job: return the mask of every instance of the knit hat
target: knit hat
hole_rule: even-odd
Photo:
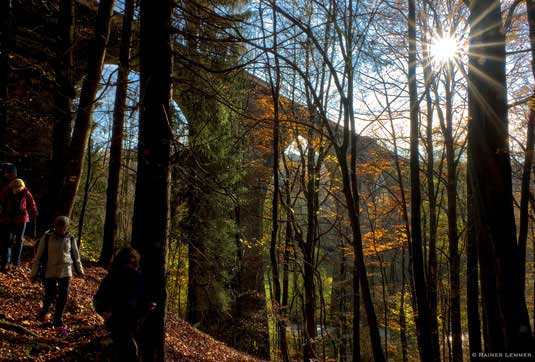
[[[59,216],[57,217],[56,217],[53,224],[54,226],[67,227],[70,225],[70,221],[69,217],[65,216]]]
[[[17,193],[24,190],[26,187],[24,181],[21,179],[14,179],[9,185],[10,189],[14,192]]]

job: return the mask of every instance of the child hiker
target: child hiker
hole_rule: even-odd
[[[77,244],[73,236],[67,231],[70,223],[69,218],[65,216],[60,216],[55,219],[52,230],[46,232],[39,242],[33,263],[31,273],[31,278],[34,282],[40,273],[44,280],[44,295],[43,306],[39,314],[39,320],[44,321],[54,300],[56,300],[55,312],[53,319],[53,324],[58,334],[63,336],[67,335],[68,331],[64,324],[63,317],[68,297],[70,282],[74,271],[77,275],[84,276],[84,271],[81,262]]]
[[[93,299],[93,304],[96,312],[104,318],[106,327],[111,333],[113,344],[113,361],[128,362],[137,362],[139,352],[136,337],[138,327],[141,319],[156,308],[156,303],[148,303],[145,294],[143,277],[139,269],[140,254],[132,247],[121,248],[114,258],[108,274],[103,280]]]

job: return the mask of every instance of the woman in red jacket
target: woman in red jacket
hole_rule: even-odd
[[[22,247],[22,243],[25,233],[26,225],[30,220],[30,214],[34,219],[37,215],[37,207],[31,192],[27,189],[22,179],[15,179],[9,184],[8,201],[8,209],[11,219],[11,230],[12,246],[14,243],[14,249],[11,254],[11,263],[20,267],[21,261]]]

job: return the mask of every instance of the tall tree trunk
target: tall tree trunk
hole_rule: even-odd
[[[423,257],[421,225],[421,202],[419,156],[419,111],[416,74],[416,8],[414,0],[409,0],[409,14],[408,25],[409,47],[409,70],[408,74],[410,105],[410,164],[411,186],[411,241],[414,282],[415,286],[417,309],[416,321],[417,325],[421,360],[426,361],[438,361],[439,355],[433,349],[428,300]]]
[[[46,206],[43,213],[44,226],[49,227],[54,219],[60,212],[58,205],[63,187],[64,183],[66,158],[68,154],[67,150],[70,144],[72,127],[72,101],[75,95],[74,86],[72,77],[73,65],[73,53],[75,18],[75,9],[74,0],[60,0],[58,45],[56,50],[57,56],[55,63],[55,72],[56,90],[54,96],[54,101],[55,105],[52,148],[52,158],[50,174],[48,182],[48,194],[46,200]]]
[[[110,30],[111,16],[113,12],[114,0],[100,0],[99,5],[95,29],[95,35],[88,49],[88,59],[86,76],[83,83],[80,98],[72,139],[69,149],[69,157],[66,165],[65,180],[61,197],[60,212],[66,215],[71,215],[75,197],[79,186],[83,160],[87,148],[89,136],[91,131],[91,121],[93,109],[99,81],[101,75],[104,58]]]
[[[109,264],[112,257],[118,228],[117,221],[118,196],[120,175],[125,111],[128,85],[128,77],[130,65],[130,52],[132,33],[132,24],[135,6],[135,0],[126,0],[124,13],[120,52],[120,58],[114,106],[112,135],[111,140],[110,155],[107,186],[106,211],[104,228],[103,243],[99,263],[104,266]]]
[[[142,355],[144,361],[164,361],[166,301],[167,252],[169,221],[170,147],[172,139],[171,124],[168,118],[171,100],[172,52],[172,17],[174,1],[162,0],[157,3],[147,0],[141,0],[140,69],[141,105],[138,142],[138,166],[133,223],[132,245],[140,251],[142,258],[141,266],[144,273],[146,294],[149,299],[157,303],[157,309],[147,319],[142,338]]]
[[[316,357],[316,353],[314,340],[316,336],[315,311],[316,305],[314,275],[315,268],[313,259],[314,251],[308,243],[303,250],[304,258],[303,256],[304,272],[303,279],[304,297],[305,332],[304,351],[304,361],[307,362],[314,360]]]
[[[485,334],[489,352],[534,352],[534,346],[530,323],[525,300],[520,286],[519,253],[517,245],[513,205],[510,156],[509,155],[505,56],[505,36],[503,30],[500,0],[470,0],[470,20],[469,79],[468,96],[470,119],[468,131],[469,149],[469,165],[471,176],[480,269],[481,273],[481,286],[484,315],[487,330]]]
[[[460,257],[458,249],[457,208],[457,170],[455,158],[455,148],[453,132],[453,113],[452,108],[453,100],[452,65],[449,61],[445,69],[446,75],[445,80],[446,112],[445,116],[438,103],[438,91],[435,86],[435,90],[438,112],[446,150],[447,180],[447,208],[448,230],[449,254],[449,275],[450,283],[449,310],[451,323],[452,347],[452,352],[453,362],[462,362],[462,332],[461,319],[460,296]]]
[[[285,245],[283,257],[283,276],[282,285],[281,316],[281,324],[282,330],[279,335],[282,358],[282,362],[290,362],[289,349],[286,332],[289,302],[289,279],[290,269],[289,267],[290,251],[294,244],[292,221],[292,217],[290,205],[291,200],[290,185],[288,180],[285,181],[286,199],[286,220],[285,241]]]
[[[347,259],[344,253],[345,244],[341,222],[337,221],[339,231],[337,234],[338,242],[337,246],[338,254],[336,257],[336,262],[333,277],[331,299],[331,317],[336,330],[336,341],[333,343],[335,347],[335,355],[338,362],[346,362],[348,349],[351,345],[347,333],[349,332],[347,322],[348,313],[346,307],[348,305],[347,282],[349,280],[347,276]],[[340,209],[339,202],[335,201],[337,210]],[[352,280],[358,280],[358,276]],[[359,344],[355,348],[359,349]],[[352,305],[359,305],[358,303]]]
[[[409,245],[411,236],[409,218],[408,214],[407,199],[405,193],[405,189],[399,156],[397,139],[393,121],[394,116],[391,110],[391,103],[387,94],[384,81],[383,85],[385,92],[385,98],[392,137],[394,162],[396,172],[397,180],[400,190],[400,203],[401,217]],[[400,316],[399,320],[400,326],[400,336],[402,347],[402,354],[403,362],[406,362],[408,358],[408,343],[406,327],[406,316],[404,307],[405,303],[405,293],[407,284],[405,271],[406,269],[406,254],[405,243],[402,246],[402,263],[401,267],[402,271],[401,301],[399,310]],[[436,286],[436,247],[432,248],[430,239],[429,258],[429,274],[435,273],[435,288]],[[428,94],[428,111],[432,109],[432,105],[429,91]],[[432,133],[428,133],[428,140],[431,139],[430,146],[432,150]],[[434,255],[434,267],[431,271],[431,260]],[[428,163],[428,177],[430,172],[433,178],[433,170],[429,168]],[[436,343],[438,344],[438,326],[436,327],[437,339]],[[434,196],[434,184],[430,189]],[[412,260],[408,251],[409,261]],[[434,293],[436,298],[436,287]],[[430,314],[432,307],[430,303]],[[435,313],[437,304],[435,303]],[[433,277],[429,276],[430,280]],[[426,69],[424,67],[424,74]]]
[[[376,314],[369,289],[368,280],[363,283],[358,279],[363,277],[362,273],[365,272],[365,263],[362,251],[362,237],[360,227],[360,198],[357,175],[358,133],[355,126],[353,103],[354,94],[353,91],[354,80],[353,55],[351,51],[347,51],[345,56],[346,60],[345,70],[348,78],[347,96],[348,98],[345,102],[345,117],[344,142],[346,146],[349,138],[350,168],[349,187],[356,218],[353,229],[353,268],[352,272],[353,278],[353,354],[353,361],[360,361],[361,348],[360,347],[360,313],[361,291],[368,318],[368,322],[370,329],[370,335],[373,353],[375,358],[381,361],[386,360],[385,355],[386,351],[382,350],[381,342]],[[350,28],[345,32],[346,46],[351,45],[353,35]],[[353,9],[350,2],[348,10],[348,19],[352,18]]]
[[[283,355],[283,341],[282,334],[286,332],[282,330],[280,309],[281,301],[281,286],[279,273],[277,244],[279,227],[279,221],[278,210],[280,189],[279,188],[279,134],[278,95],[278,89],[274,92],[274,110],[273,143],[273,184],[272,207],[272,227],[269,253],[271,266],[271,272],[273,281],[272,307],[277,323],[277,327],[279,348],[279,352]]]
[[[345,53],[345,62],[348,86],[347,87],[347,99],[343,100],[344,112],[344,149],[349,144],[350,165],[348,169],[345,159],[347,151],[343,152],[344,161],[340,165],[350,173],[342,172],[343,177],[347,178],[346,185],[344,181],[346,201],[351,206],[349,210],[353,236],[353,250],[354,254],[353,265],[353,277],[358,277],[358,281],[353,281],[354,302],[358,305],[353,307],[353,318],[360,322],[360,294],[366,312],[372,350],[375,362],[386,362],[385,353],[382,348],[378,321],[373,302],[364,259],[362,236],[360,221],[360,198],[357,171],[358,137],[358,132],[355,126],[356,122],[354,112],[354,78],[353,55],[350,50]],[[351,27],[347,27],[345,35],[347,49],[350,49],[354,35]],[[353,340],[356,345],[360,343],[360,331],[353,329]],[[353,19],[353,10],[351,1],[348,8],[348,19]],[[353,357],[360,359],[360,346],[354,350]]]
[[[527,137],[525,153],[525,159],[523,169],[521,187],[520,216],[519,233],[518,237],[520,286],[522,290],[522,294],[525,294],[526,272],[526,252],[528,233],[528,222],[530,177],[535,141],[535,89],[530,104],[530,110],[527,128]],[[535,77],[535,0],[526,0],[529,28],[530,42],[532,58],[531,66],[534,79]]]
[[[427,116],[426,138],[427,144],[427,167],[426,172],[429,209],[429,232],[427,278],[429,311],[430,325],[432,336],[433,351],[440,356],[439,334],[438,330],[437,307],[438,303],[437,288],[437,249],[436,245],[437,239],[437,202],[434,181],[434,172],[435,166],[433,136],[433,104],[430,91],[432,78],[432,73],[430,56],[427,42],[424,38],[423,50],[424,48],[424,67],[423,71],[424,75]]]
[[[533,297],[533,301],[532,299],[533,305],[533,315],[535,320],[535,279],[533,282],[533,291],[534,289]],[[535,249],[535,234],[534,236],[532,232],[532,247],[534,251]],[[533,263],[535,264],[535,253],[533,253],[533,257],[532,262]],[[535,337],[535,331],[534,332],[534,339]],[[535,328],[533,329],[535,330]]]
[[[352,313],[353,317],[352,319],[353,339],[353,348],[352,355],[353,361],[360,361],[361,350],[360,345],[361,334],[360,331],[360,288],[359,281],[358,266],[355,261],[357,258],[353,258],[352,276],[353,290],[353,298],[352,303],[353,309]]]
[[[523,167],[521,187],[520,213],[518,242],[519,260],[519,286],[522,290],[522,294],[525,295],[526,273],[526,254],[528,234],[528,223],[529,203],[530,181],[531,167],[533,160],[533,155],[535,143],[535,97],[531,101],[530,111],[527,128],[527,136],[525,154],[525,158]],[[535,50],[533,55],[535,56]]]
[[[346,157],[347,153],[342,146],[337,152],[337,158],[342,175],[343,191],[348,208],[348,212],[352,233],[352,244],[354,256],[354,262],[353,266],[357,271],[358,278],[360,283],[353,283],[354,288],[359,287],[359,289],[354,289],[353,293],[358,295],[360,290],[369,328],[371,344],[375,362],[384,362],[385,358],[382,350],[382,346],[377,318],[373,302],[365,263],[363,250],[362,235],[359,218],[359,204],[354,201],[359,200],[358,189],[352,189],[350,180],[349,169]],[[345,137],[349,137],[349,128],[345,126],[344,131]],[[358,318],[358,316],[353,315],[353,318]],[[353,309],[355,314],[357,309]],[[355,331],[353,331],[354,335],[355,340]]]
[[[0,6],[0,28],[1,32],[0,39],[0,162],[4,162],[7,149],[7,140],[6,136],[8,123],[8,98],[10,66],[9,65],[9,57],[10,49],[14,46],[12,44],[14,37],[12,33],[12,0],[2,0]]]
[[[205,320],[215,315],[211,312],[210,293],[210,276],[214,272],[206,272],[207,266],[205,262],[207,250],[202,233],[200,229],[198,220],[203,218],[201,211],[201,203],[197,197],[198,194],[194,192],[188,192],[186,199],[189,217],[187,221],[187,226],[184,230],[188,244],[188,286],[187,309],[186,320],[191,324],[203,328],[205,327]]]
[[[353,352],[353,361],[360,361],[361,356],[360,340],[361,336],[360,329],[360,318],[361,288],[359,280],[359,259],[355,251],[355,247],[359,248],[358,243],[353,242],[354,252],[352,273],[353,279]],[[360,209],[358,193],[357,166],[357,132],[352,125],[351,130],[351,140],[350,144],[351,154],[351,184],[354,195],[353,200],[356,209]],[[375,319],[377,330],[377,335],[371,331],[372,343],[372,347],[375,351],[378,347],[375,343],[381,343],[379,334],[378,333],[378,325],[375,315]],[[361,239],[360,230],[360,224],[357,238]],[[383,354],[380,358],[386,359]],[[381,349],[381,354],[386,353],[386,350],[384,353]],[[364,265],[364,260],[362,257],[362,262]],[[348,87],[352,88],[352,84]],[[362,244],[362,239],[359,243]]]
[[[317,355],[314,341],[316,336],[316,321],[315,317],[316,307],[316,298],[314,278],[316,270],[315,253],[317,238],[318,215],[319,209],[318,195],[319,189],[319,175],[316,163],[321,164],[321,152],[314,148],[314,137],[312,129],[308,129],[307,146],[307,171],[306,176],[307,184],[306,191],[307,213],[307,230],[306,241],[302,246],[303,256],[305,307],[305,332],[304,361],[307,362],[317,357]],[[315,159],[318,153],[320,154],[317,162]]]
[[[408,362],[408,345],[407,330],[405,308],[406,279],[405,268],[406,270],[406,258],[405,243],[402,246],[402,256],[401,271],[402,275],[401,288],[400,299],[401,297],[400,305],[399,314],[400,336],[402,348],[402,362]]]
[[[356,167],[348,165],[347,155],[350,154],[352,158],[351,163],[355,164],[356,160],[357,138],[355,131],[351,136],[350,120],[355,120],[352,116],[351,106],[346,98],[344,104],[344,128],[343,133],[344,141],[342,146],[335,148],[340,169],[342,176],[342,190],[347,204],[352,234],[352,245],[354,256],[353,266],[357,271],[354,277],[358,276],[359,283],[353,282],[353,290],[354,295],[358,295],[360,290],[369,328],[371,344],[375,362],[381,362],[385,361],[379,330],[379,326],[374,306],[364,258],[362,234],[360,223],[359,208],[360,198],[356,176],[356,172],[350,171]],[[353,338],[356,342],[360,333],[353,331]],[[354,308],[353,312],[356,313],[358,309]],[[349,143],[351,146],[348,153],[348,147]],[[353,314],[354,319],[359,317]]]
[[[270,258],[273,281],[272,309],[274,312],[278,337],[279,350],[284,362],[288,362],[288,354],[286,338],[286,328],[281,311],[281,284],[279,272],[278,257],[278,252],[279,212],[280,182],[279,184],[280,154],[280,119],[279,115],[280,97],[280,68],[278,56],[274,58],[274,72],[269,74],[273,104],[273,138],[272,142],[273,154],[273,166],[272,170],[273,182],[272,209],[272,228],[269,254]],[[277,40],[277,18],[276,13],[274,10],[272,19],[273,25],[273,45],[274,51],[276,54],[278,45]]]
[[[466,296],[468,328],[469,340],[469,345],[471,361],[476,361],[478,353],[482,351],[481,338],[481,326],[479,310],[479,292],[477,250],[477,241],[474,224],[473,205],[473,199],[471,186],[470,173],[468,169],[467,188],[468,211],[466,252],[467,256],[466,286],[467,290]]]
[[[86,157],[86,178],[85,182],[84,191],[80,212],[78,224],[78,234],[77,241],[80,245],[82,238],[83,234],[83,230],[85,218],[91,185],[92,173],[92,140],[90,135],[88,146],[88,151]]]

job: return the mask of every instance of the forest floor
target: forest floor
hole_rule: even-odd
[[[99,350],[105,350],[111,341],[102,326],[102,320],[92,309],[92,297],[105,274],[105,270],[93,264],[85,263],[86,276],[82,278],[74,277],[71,284],[70,298],[64,320],[70,332],[66,337],[59,337],[51,326],[47,326],[37,320],[37,315],[40,308],[43,290],[41,283],[32,283],[29,279],[30,266],[27,262],[23,267],[14,269],[7,273],[0,273],[0,361],[91,361],[96,359]],[[204,362],[259,362],[260,360],[241,353],[231,348],[194,328],[180,319],[169,318],[167,325],[167,361]],[[98,359],[105,359],[103,355]]]

